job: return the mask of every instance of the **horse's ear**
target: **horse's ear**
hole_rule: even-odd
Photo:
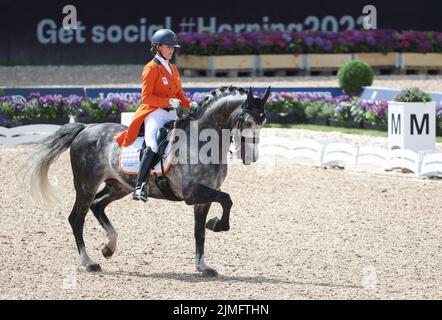
[[[271,89],[271,86],[269,86],[266,90],[264,94],[261,98],[262,104],[264,105],[269,97]]]
[[[251,86],[250,88],[247,95],[247,106],[250,110],[254,105],[254,99],[253,94]]]

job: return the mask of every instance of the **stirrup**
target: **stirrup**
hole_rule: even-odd
[[[142,200],[143,202],[147,202],[148,194],[145,190],[147,187],[146,183],[144,181],[141,186],[137,186],[133,194],[133,200]]]

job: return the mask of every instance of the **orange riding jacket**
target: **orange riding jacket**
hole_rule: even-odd
[[[141,97],[142,101],[138,108],[128,129],[119,135],[114,137],[116,141],[122,148],[130,145],[136,140],[145,117],[158,108],[165,107],[169,107],[169,98],[176,98],[181,100],[181,106],[190,110],[190,101],[185,96],[182,87],[179,73],[177,68],[172,64],[170,64],[173,74],[172,76],[158,59],[154,59],[145,65],[142,74],[142,90]]]

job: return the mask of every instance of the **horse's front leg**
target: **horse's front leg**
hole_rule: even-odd
[[[201,184],[195,184],[184,190],[184,199],[187,205],[201,204],[205,204],[213,202],[217,202],[221,204],[223,211],[221,219],[219,219],[216,217],[209,220],[206,225],[207,229],[217,232],[222,231],[228,231],[230,228],[229,222],[230,214],[230,210],[233,204],[229,194],[214,189]]]
[[[210,208],[211,202],[206,204],[198,204],[194,206],[195,230],[195,238],[196,248],[195,265],[197,270],[202,272],[203,276],[214,277],[219,276],[216,270],[206,265],[204,259],[204,253],[205,231],[205,225],[208,212]]]

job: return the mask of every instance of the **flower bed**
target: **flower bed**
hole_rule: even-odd
[[[281,92],[272,92],[265,106],[268,122],[287,123],[312,123],[324,125],[362,127],[372,129],[385,129],[387,124],[388,105],[387,101],[369,101],[347,95],[342,95],[334,98],[330,96],[311,93]],[[58,95],[47,95],[43,96],[37,93],[33,93],[25,100],[17,100],[10,96],[0,96],[0,126],[14,126],[35,123],[66,123],[69,116],[75,116],[77,121],[85,123],[102,122],[120,122],[121,112],[134,112],[140,103],[141,95],[136,95],[130,100],[121,99],[117,97],[102,99],[93,99],[83,96],[72,95],[65,97]],[[200,103],[208,93],[195,92],[194,94],[185,93],[188,98]],[[442,106],[437,106],[437,118],[438,128],[442,128]]]
[[[276,31],[235,33],[231,32],[223,32],[215,34],[197,32],[178,34],[182,45],[176,63],[181,69],[205,71],[212,76],[218,71],[230,71],[237,72],[241,70],[249,72],[253,75],[269,69],[330,71],[335,70],[346,61],[358,58],[369,63],[373,68],[383,69],[442,70],[442,32],[425,32],[385,30],[380,29],[363,31],[356,30],[337,32],[315,32],[311,31],[289,32]]]
[[[66,97],[59,95],[42,95],[38,93],[31,93],[26,100],[20,99],[14,96],[0,96],[0,126],[14,126],[30,124],[48,123],[59,124],[68,123],[70,115],[76,117],[78,121],[87,123],[112,121],[119,122],[119,117],[122,111],[135,111],[139,104],[140,95],[136,95],[133,100],[124,100],[117,97],[102,99],[92,99],[84,96],[72,95]]]
[[[425,32],[385,30],[374,30],[360,31],[356,30],[337,32],[314,32],[310,31],[290,32],[273,31],[269,32],[244,32],[240,33],[228,32],[223,32],[215,34],[197,32],[193,33],[182,33],[178,35],[181,45],[180,54],[191,55],[246,55],[269,54],[299,54],[336,53],[379,52],[383,53],[392,52],[417,52],[421,53],[442,52],[442,32]]]
[[[388,103],[385,101],[368,101],[347,95],[342,95],[334,98],[329,96],[321,96],[309,93],[296,93],[280,92],[271,94],[265,109],[278,113],[284,113],[293,110],[299,117],[303,117],[302,122],[334,124],[342,124],[355,123],[355,126],[360,127],[360,123],[368,122],[374,125],[385,125],[387,121],[387,113]]]

